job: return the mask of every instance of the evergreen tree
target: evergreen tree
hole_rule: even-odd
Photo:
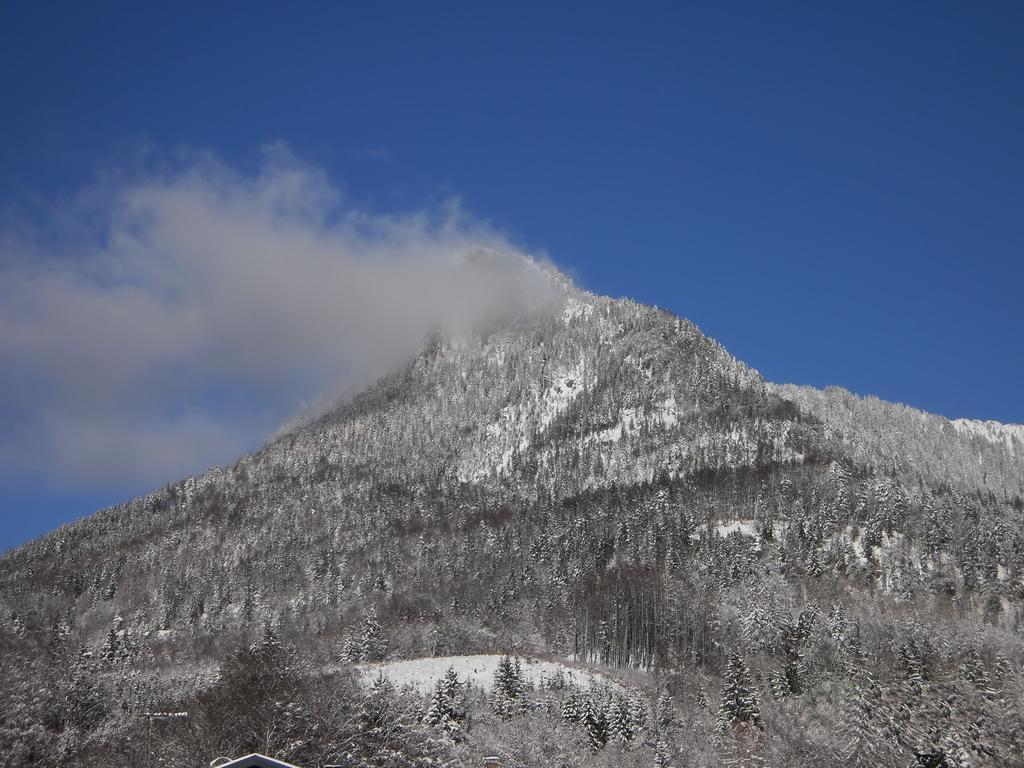
[[[630,695],[628,701],[628,711],[631,735],[631,740],[636,738],[646,729],[649,716],[649,711],[647,703],[642,694],[638,691],[633,691]]]
[[[398,717],[395,687],[393,683],[381,672],[371,685],[363,700],[358,716],[361,730],[372,738],[379,739],[386,738],[395,726]]]
[[[446,722],[448,718],[446,697],[443,688],[442,681],[438,680],[435,685],[433,694],[431,698],[430,704],[424,716],[424,722],[429,725],[435,726],[440,725]]]
[[[514,697],[518,687],[515,669],[511,659],[507,654],[500,658],[494,674],[493,685],[495,690],[499,689]]]
[[[491,697],[491,708],[501,719],[510,719],[524,713],[526,704],[518,659],[515,662],[506,654],[500,659],[494,675]]]
[[[608,731],[604,708],[594,700],[593,692],[586,696],[583,720],[583,725],[592,749],[596,751],[604,747],[608,741]]]
[[[776,599],[765,582],[761,581],[752,589],[748,599],[748,608],[741,620],[741,625],[744,643],[749,650],[774,653],[779,643],[779,631],[776,615],[777,610]]]
[[[923,683],[927,676],[927,658],[924,650],[913,636],[899,645],[897,652],[897,666],[903,674],[904,686],[911,696],[915,696],[921,693]]]
[[[120,660],[121,654],[121,641],[116,629],[113,626],[109,628],[108,633],[100,650],[99,656],[101,661],[107,666],[111,666],[115,664]]]
[[[937,749],[933,751],[919,752],[915,754],[914,761],[909,768],[961,768],[962,763],[943,749]]]
[[[342,660],[351,663],[360,663],[363,659],[363,645],[357,637],[350,636],[346,640],[343,646],[342,655]]]
[[[705,711],[709,708],[710,703],[707,697],[707,693],[704,686],[703,682],[698,683],[698,687],[695,699],[695,703],[698,709]]]
[[[653,764],[653,768],[672,768],[672,765],[667,743],[660,738],[656,743],[654,748],[655,754]]]
[[[451,712],[455,719],[462,720],[465,715],[463,698],[464,690],[463,684],[459,681],[458,676],[453,667],[449,667],[444,677],[441,682],[444,693],[447,700],[451,704],[452,708]]]
[[[613,744],[624,744],[632,740],[633,735],[628,712],[628,706],[621,696],[617,695],[610,698],[604,719],[607,725],[607,742]]]
[[[108,708],[108,704],[98,683],[96,663],[91,651],[83,647],[71,664],[64,682],[64,696],[62,718],[64,725],[85,731],[97,725],[104,717]]]
[[[1014,674],[1014,668],[1008,657],[1002,653],[995,654],[995,676],[998,681],[1003,682],[1010,680]]]
[[[836,641],[840,641],[844,638],[847,628],[847,620],[844,606],[840,603],[833,603],[830,609],[827,622],[828,626],[828,632],[831,638]]]
[[[577,691],[574,689],[567,694],[563,700],[561,708],[561,719],[565,722],[574,724],[581,721],[584,710],[581,706],[580,697]]]
[[[750,671],[740,656],[736,652],[729,654],[719,713],[719,721],[723,730],[740,723],[747,723],[758,728],[762,728],[759,698],[754,688]]]
[[[667,686],[662,686],[656,704],[656,712],[657,724],[660,729],[665,730],[669,729],[674,723],[675,718],[674,703]]]
[[[882,735],[876,721],[880,692],[872,677],[864,670],[858,668],[848,683],[843,695],[841,719],[842,729],[842,758],[845,764],[865,767],[879,765],[881,758],[880,749],[882,742]]]
[[[388,643],[383,634],[381,626],[376,617],[376,611],[371,611],[364,620],[360,639],[361,653],[360,661],[378,661],[383,660],[387,653]]]
[[[803,692],[807,675],[803,660],[804,656],[803,648],[810,636],[817,612],[812,608],[801,612],[796,622],[786,621],[781,625],[780,641],[784,659],[782,674],[779,683],[779,695],[798,695]]]
[[[458,740],[461,736],[466,715],[465,703],[463,699],[463,688],[453,668],[449,667],[444,677],[437,681],[429,707],[424,717],[424,722],[429,725],[439,727],[452,737]]]
[[[388,643],[384,635],[380,624],[377,620],[375,610],[372,611],[365,617],[357,634],[350,634],[343,645],[342,654],[342,660],[351,663],[357,663],[383,660],[387,653]]]
[[[972,645],[963,653],[960,666],[963,676],[974,685],[976,689],[988,698],[995,698],[996,692],[992,686],[992,682],[984,661],[977,647]]]

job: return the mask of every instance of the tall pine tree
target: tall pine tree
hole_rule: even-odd
[[[723,730],[742,723],[762,728],[759,697],[754,687],[750,671],[739,654],[734,652],[729,655],[719,711],[719,721]]]

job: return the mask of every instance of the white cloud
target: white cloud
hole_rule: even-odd
[[[369,212],[348,204],[321,171],[300,162],[282,147],[272,147],[257,173],[246,176],[209,156],[195,157],[173,171],[110,183],[56,209],[33,234],[9,224],[0,235],[0,423],[0,461],[10,473],[40,472],[68,485],[156,484],[234,457],[263,438],[305,399],[339,384],[363,382],[408,358],[431,325],[460,326],[478,321],[497,306],[543,300],[550,284],[516,256],[473,258],[473,253],[517,254],[515,247],[496,230],[466,214],[455,200],[431,210],[394,215]]]

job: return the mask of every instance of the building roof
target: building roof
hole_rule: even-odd
[[[224,763],[217,765],[216,768],[300,768],[297,766],[256,753],[255,753]]]

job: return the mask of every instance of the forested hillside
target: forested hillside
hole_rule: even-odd
[[[979,766],[1020,764],[1024,752],[1021,612],[1024,578],[1024,440],[846,393],[771,385],[687,321],[656,309],[569,289],[557,304],[468,336],[431,335],[408,366],[230,467],[216,469],[62,528],[5,555],[1,566],[0,763],[7,765],[207,765],[215,756],[259,750],[308,766],[478,765],[483,748],[499,749],[509,765]],[[507,668],[489,695],[449,680],[427,699],[382,680],[361,688],[351,666],[365,661],[484,653],[537,656],[601,670],[615,684],[583,690],[562,681],[528,685]]]
[[[1005,501],[1024,496],[1024,426],[982,422],[964,419],[951,420],[872,397],[861,398],[838,387],[830,387],[824,390],[788,385],[772,386],[773,391],[799,405],[802,410],[822,420],[828,437],[840,441],[852,461],[912,476],[917,475],[931,481],[945,481],[960,488],[992,491]]]

